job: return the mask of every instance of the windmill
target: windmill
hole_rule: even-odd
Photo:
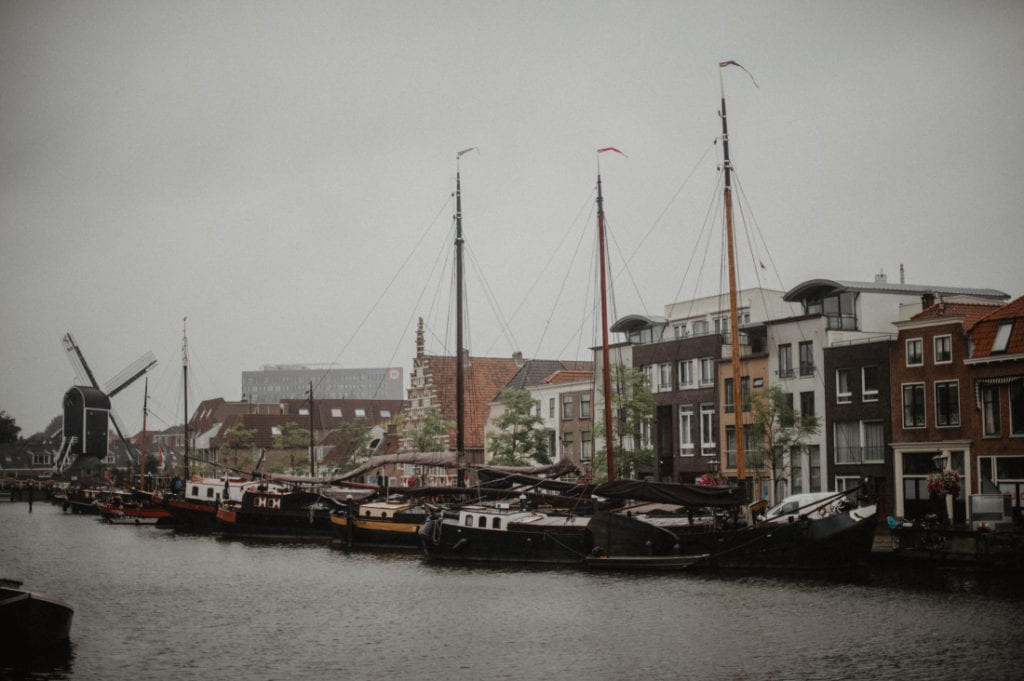
[[[156,365],[157,360],[150,350],[108,381],[105,386],[101,389],[81,350],[69,331],[62,340],[78,382],[65,395],[63,404],[64,416],[63,441],[54,467],[57,472],[65,471],[78,456],[86,455],[104,458],[107,454],[107,422],[112,423],[131,460],[131,450],[116,418],[110,407],[110,398],[122,391]]]

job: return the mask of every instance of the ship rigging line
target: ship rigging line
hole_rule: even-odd
[[[448,207],[451,202],[451,195],[448,195],[445,201],[410,250],[405,258],[393,273],[390,280],[364,315],[334,358],[333,364],[337,364],[339,360],[360,332],[383,298],[390,290],[413,257],[417,252],[421,244],[429,234],[441,215]],[[316,381],[315,387],[319,387],[323,382],[326,376],[326,369]]]

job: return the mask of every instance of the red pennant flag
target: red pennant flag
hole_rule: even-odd
[[[604,153],[602,152],[612,151],[624,156],[628,156],[618,149],[614,147],[607,147],[598,149],[598,153]]]

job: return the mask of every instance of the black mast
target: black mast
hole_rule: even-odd
[[[605,437],[607,478],[609,482],[615,480],[614,454],[613,447],[612,398],[609,357],[608,312],[607,314],[606,255],[604,217],[601,177],[599,170],[597,179],[598,235],[600,268],[601,304],[603,382],[604,400]]]
[[[455,243],[456,267],[456,422],[457,487],[464,487],[466,480],[464,434],[465,428],[465,413],[463,339],[463,247],[460,171],[458,159],[471,149],[467,149],[457,153],[456,200],[456,232]]]
[[[315,478],[317,474],[316,467],[314,444],[314,403],[313,384],[310,380],[309,387],[309,424],[310,436],[309,440],[310,458],[310,473],[311,477]]]
[[[184,464],[184,479],[186,486],[191,476],[189,464],[190,455],[189,448],[189,434],[188,423],[189,419],[188,404],[188,369],[187,336],[186,330],[187,316],[183,320],[183,342],[182,346],[183,366],[184,419],[184,449],[185,453]]]

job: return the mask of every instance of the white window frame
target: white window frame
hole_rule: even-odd
[[[871,402],[878,401],[879,397],[878,382],[878,373],[879,367],[876,365],[869,365],[861,367],[861,373],[862,401],[867,402]],[[869,389],[865,371],[869,368],[875,369],[875,385],[873,389]]]
[[[917,338],[910,338],[905,341],[906,365],[907,367],[918,366],[922,366],[924,363],[923,350],[923,339],[919,337]],[[912,344],[916,345],[918,349],[917,357],[917,361],[912,361],[911,346]]]
[[[936,427],[944,429],[961,427],[960,410],[960,393],[958,380],[942,380],[940,381],[935,381],[933,385],[934,393],[933,397],[934,401],[935,421]],[[940,386],[948,386],[950,385],[955,386],[957,395],[956,411],[954,416],[955,423],[941,424],[939,417],[939,409],[940,405],[939,396],[939,390]]]
[[[700,358],[700,365],[701,370],[700,381],[700,387],[706,387],[713,386],[715,382],[715,363],[713,358]]]
[[[658,366],[658,381],[657,392],[668,392],[672,390],[672,363],[660,363]]]
[[[909,382],[901,384],[901,399],[900,404],[902,425],[904,429],[922,429],[927,427],[927,407],[925,382]],[[906,419],[906,389],[915,386],[921,386],[921,396],[924,401],[922,412],[924,423],[917,425],[908,425]]]
[[[952,336],[948,334],[944,335],[935,336],[933,340],[933,355],[935,364],[948,364],[952,363]],[[940,341],[945,341],[946,359],[940,359]]]
[[[836,400],[838,404],[849,404],[853,402],[852,397],[853,393],[851,385],[852,383],[852,370],[848,368],[841,368],[836,370]],[[840,376],[846,375],[846,392],[842,391]]]
[[[999,322],[997,328],[995,337],[992,346],[991,353],[1001,353],[1007,351],[1009,341],[1013,326],[1013,320]]]
[[[695,452],[694,444],[692,436],[692,422],[694,414],[692,405],[679,405],[679,448],[681,456],[693,456]]]
[[[694,360],[689,359],[678,361],[678,375],[677,377],[680,390],[685,389],[692,389],[696,387],[694,372]]]
[[[714,421],[715,405],[711,403],[700,404],[701,434],[701,448],[702,454],[713,454],[716,450],[714,426]]]

